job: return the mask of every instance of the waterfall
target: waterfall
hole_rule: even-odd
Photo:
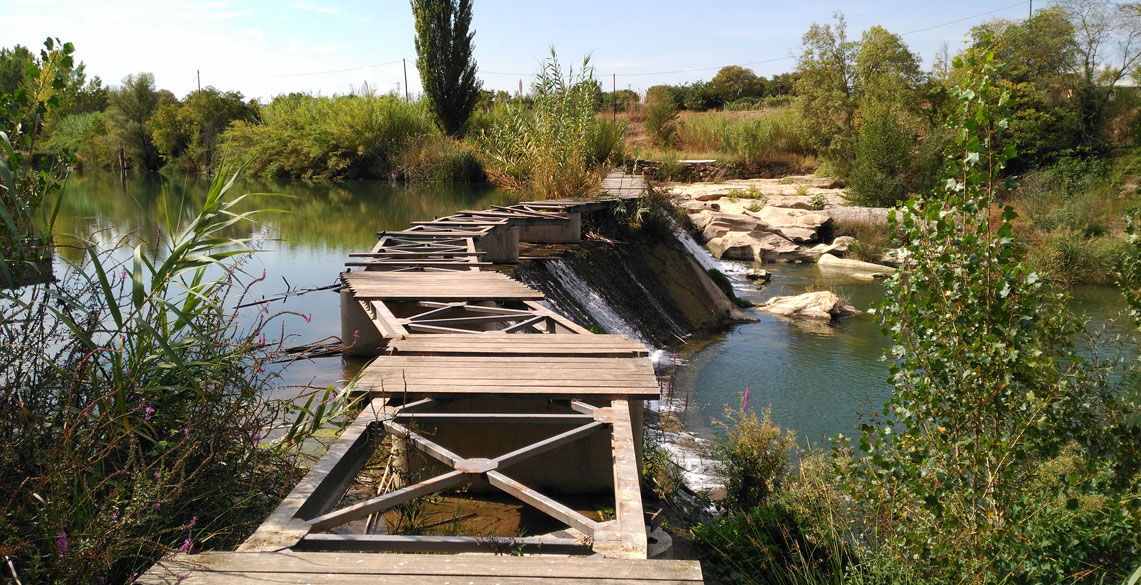
[[[578,312],[575,307],[569,307],[568,296],[580,307],[593,322],[609,333],[623,334],[632,339],[636,339],[651,348],[651,343],[612,306],[602,295],[583,280],[562,258],[553,260],[547,261],[546,268],[565,295],[547,295],[552,308],[564,315],[571,316]]]

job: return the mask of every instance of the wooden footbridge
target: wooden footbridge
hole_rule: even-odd
[[[519,262],[519,242],[574,242],[581,238],[582,214],[642,196],[642,179],[615,173],[605,179],[599,199],[529,202],[421,221],[400,232],[382,232],[371,251],[351,255],[342,279],[342,336],[352,354],[376,356],[360,375],[355,386],[368,394],[366,407],[272,515],[236,552],[168,555],[138,581],[144,583],[278,583],[507,584],[701,583],[701,570],[695,561],[648,560],[649,542],[639,483],[642,401],[659,397],[660,389],[644,346],[623,336],[595,334],[541,305],[542,294],[490,267]],[[540,533],[457,536],[390,534],[386,515],[420,498],[460,488],[470,497],[501,497],[521,502],[557,527]],[[375,494],[346,498],[356,478],[382,444],[388,448],[388,464]],[[613,503],[612,517],[583,509],[581,494]]]

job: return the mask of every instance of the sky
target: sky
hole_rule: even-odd
[[[413,20],[408,0],[0,0],[0,47],[20,44],[38,50],[48,35],[75,43],[77,58],[86,63],[86,71],[114,87],[130,73],[152,72],[158,86],[183,97],[200,83],[267,101],[275,95],[292,92],[343,94],[369,88],[382,92],[405,91],[403,59],[407,60],[407,83],[414,95],[421,90],[415,60]],[[850,39],[876,24],[901,35],[928,69],[943,42],[956,51],[973,25],[997,18],[1026,18],[1030,0],[962,0],[958,2],[919,0],[882,0],[843,2],[838,0],[628,1],[579,0],[574,2],[498,0],[474,0],[475,57],[485,89],[516,91],[521,80],[525,88],[553,45],[563,65],[579,67],[586,55],[604,87],[640,91],[661,83],[676,84],[711,79],[720,67],[736,63],[766,76],[793,70],[802,35],[812,23],[830,23],[836,10],[844,13]],[[1039,0],[1035,8],[1045,7],[1048,0]]]

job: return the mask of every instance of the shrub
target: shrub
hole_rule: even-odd
[[[881,262],[884,254],[888,251],[892,234],[891,229],[887,226],[866,221],[852,220],[841,221],[834,220],[832,229],[834,237],[847,236],[854,237],[857,241],[849,246],[849,252],[851,256],[859,260],[876,263]]]
[[[486,171],[495,183],[510,189],[546,198],[596,195],[601,179],[599,167],[592,162],[605,147],[607,133],[594,130],[595,121],[593,69],[586,58],[580,70],[569,69],[565,78],[554,50],[544,63],[534,86],[534,105],[529,109],[518,103],[508,104],[506,117],[497,121],[490,131],[479,139]]]
[[[296,177],[314,179],[384,178],[391,174],[398,150],[413,139],[425,136],[435,131],[422,104],[405,102],[393,96],[353,95],[327,97],[292,94],[278,97],[263,109],[261,123],[238,121],[225,133],[223,141],[228,141],[234,158],[248,161],[250,172],[267,177]]]
[[[822,194],[815,194],[809,201],[810,209],[814,211],[820,211],[824,209],[828,206],[828,199]]]
[[[800,161],[802,156],[809,152],[801,140],[799,132],[799,118],[795,111],[790,108],[783,108],[768,113],[760,118],[746,120],[727,126],[723,140],[724,147],[727,151],[740,157],[747,166],[754,167],[765,164],[778,163],[794,164]]]
[[[726,297],[739,307],[745,308],[753,306],[753,303],[747,300],[739,298],[736,294],[731,281],[728,276],[719,270],[712,268],[707,270],[707,273],[713,282],[725,293]]]
[[[678,109],[671,100],[664,99],[651,102],[645,121],[646,129],[660,147],[668,147],[674,146],[674,137],[677,127]]]
[[[911,142],[906,136],[896,114],[888,109],[882,109],[869,114],[859,132],[856,144],[853,167],[849,180],[849,200],[854,204],[881,207],[890,207],[906,198],[908,189],[907,178]]]
[[[784,431],[771,422],[771,408],[763,408],[759,418],[754,410],[747,409],[747,397],[741,411],[726,408],[725,421],[714,421],[715,425],[722,429],[724,435],[716,443],[714,454],[720,465],[718,475],[725,485],[726,495],[720,506],[730,512],[751,510],[756,507],[767,504],[772,493],[779,488],[786,475],[795,438],[791,431]]]
[[[243,262],[249,251],[244,242],[222,236],[248,217],[235,211],[239,199],[225,200],[230,184],[220,173],[212,184],[201,213],[181,230],[169,225],[169,247],[138,244],[127,255],[82,241],[83,264],[71,268],[61,279],[32,289],[0,293],[5,316],[0,326],[0,488],[7,496],[0,506],[0,538],[7,557],[25,582],[124,582],[168,551],[231,546],[241,541],[285,495],[299,475],[298,446],[324,424],[343,415],[343,402],[332,403],[332,389],[310,399],[311,410],[283,417],[293,407],[288,400],[267,399],[267,389],[278,377],[269,364],[280,356],[264,336],[283,315],[261,314],[243,326],[233,305],[246,291]]]
[[[408,143],[397,150],[393,163],[392,177],[410,181],[444,183],[475,183],[487,181],[487,177],[473,148],[466,143],[442,136],[422,136],[409,139]]]
[[[1062,227],[1038,236],[1028,252],[1028,259],[1031,264],[1057,282],[1069,285],[1076,284],[1107,284],[1113,282],[1113,270],[1125,250],[1125,244],[1120,238],[1109,236],[1096,236],[1088,237],[1077,231]]]

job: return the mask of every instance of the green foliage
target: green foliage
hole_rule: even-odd
[[[387,177],[392,170],[394,158],[404,145],[433,131],[423,104],[406,102],[393,96],[353,95],[326,97],[296,94],[278,97],[262,109],[261,123],[235,121],[221,140],[234,150],[232,155],[239,160],[248,160],[250,170],[259,176],[345,179]]]
[[[415,182],[448,183],[477,183],[486,181],[487,179],[474,148],[468,144],[445,136],[424,136],[408,139],[396,154],[392,173],[393,177]]]
[[[102,139],[107,133],[106,118],[104,112],[92,112],[81,114],[72,114],[62,119],[54,126],[50,137],[43,146],[46,151],[60,157],[71,155],[83,166],[96,166],[102,161],[108,159],[108,154],[104,148],[105,144]]]
[[[943,582],[1055,582],[1086,571],[1099,575],[1119,575],[1128,559],[1141,553],[1137,541],[1119,537],[1139,527],[1135,492],[1112,487],[1130,484],[1131,478],[1114,475],[1119,444],[1133,442],[1119,427],[1114,397],[1075,353],[1071,340],[1081,325],[1065,310],[1065,299],[1025,264],[1012,232],[1013,209],[1007,207],[999,216],[989,213],[993,204],[1015,184],[1002,178],[1003,168],[1016,152],[1001,140],[1008,126],[1009,95],[1001,91],[994,77],[1001,71],[990,54],[970,54],[955,66],[964,69],[962,85],[951,92],[961,102],[955,116],[954,174],[937,198],[907,201],[900,214],[892,212],[908,254],[902,268],[889,281],[893,291],[878,311],[894,342],[889,354],[894,392],[880,419],[861,424],[860,448],[869,455],[858,468],[856,493],[865,514],[876,519],[875,543],[882,553],[906,561],[921,578]]]
[[[147,124],[158,108],[168,98],[155,89],[154,76],[150,73],[131,74],[125,78],[121,87],[110,93],[107,120],[110,133],[109,140],[119,152],[121,158],[118,163],[129,164],[142,170],[158,170],[161,160]]]
[[[744,98],[760,97],[764,89],[766,79],[757,76],[752,70],[735,65],[731,65],[721,68],[715,76],[709,81],[710,92],[719,98],[722,103],[730,102]]]
[[[818,193],[810,198],[809,203],[811,210],[816,211],[820,211],[824,209],[828,206],[828,199],[822,194]]]
[[[576,72],[572,66],[564,75],[553,48],[550,58],[545,60],[534,85],[534,103],[530,108],[518,103],[508,104],[504,118],[497,119],[490,131],[477,139],[483,154],[484,166],[493,181],[506,188],[544,198],[596,195],[600,182],[600,162],[597,158],[609,145],[610,158],[620,154],[620,149],[609,143],[613,137],[626,134],[623,126],[609,130],[598,129],[600,122],[595,119],[595,95],[596,85],[589,59],[584,59],[582,67]]]
[[[849,182],[848,198],[854,204],[867,206],[890,207],[907,198],[909,186],[907,182],[912,142],[899,122],[896,113],[892,109],[884,108],[867,113],[857,139],[853,167]]]
[[[660,147],[672,147],[674,143],[674,137],[677,127],[678,108],[672,99],[658,99],[650,103],[645,121],[646,130]]]
[[[127,249],[105,249],[90,241],[79,241],[83,259],[57,281],[1,296],[5,318],[0,321],[0,366],[6,374],[0,386],[0,487],[8,496],[0,507],[0,540],[7,556],[25,582],[123,582],[169,551],[233,546],[250,533],[299,477],[297,446],[332,420],[343,418],[346,393],[329,389],[296,402],[266,399],[266,391],[277,377],[272,362],[281,358],[264,337],[284,315],[261,314],[247,324],[239,324],[233,302],[255,278],[243,282],[247,243],[222,235],[249,218],[235,209],[241,198],[227,198],[230,183],[220,174],[211,186],[200,214],[181,227],[170,217],[166,244],[139,244]]]
[[[659,446],[647,444],[643,451],[643,459],[641,473],[644,485],[660,500],[667,500],[675,495],[684,486],[683,473],[683,467],[674,461],[669,450]]]
[[[759,118],[744,120],[726,127],[723,137],[724,150],[738,156],[746,166],[752,167],[775,163],[786,163],[796,167],[800,166],[799,161],[809,150],[798,130],[800,119],[797,112],[789,108],[784,108],[769,112]]]
[[[790,454],[795,444],[795,435],[790,431],[785,431],[772,423],[770,407],[763,408],[759,417],[755,411],[748,408],[746,402],[740,412],[727,406],[724,421],[714,421],[715,425],[721,428],[724,434],[716,443],[714,453],[720,464],[718,473],[725,487],[726,494],[719,507],[732,511],[750,510],[768,503],[771,495],[779,488],[789,466]]]
[[[472,14],[472,0],[411,0],[412,13],[415,18],[417,65],[428,104],[440,128],[445,134],[455,137],[461,136],[478,98],[482,83],[475,77],[477,68],[474,59],[473,31],[469,31]]]
[[[858,102],[856,57],[858,53],[858,43],[847,39],[846,20],[838,12],[835,16],[835,26],[813,24],[802,38],[804,49],[797,62],[796,105],[812,148],[831,161],[838,177],[847,177],[847,166],[852,159],[856,127],[855,119]]]
[[[219,156],[218,141],[222,133],[236,120],[251,122],[256,121],[259,111],[256,102],[246,103],[240,91],[222,92],[211,87],[188,94],[183,103],[170,101],[159,106],[147,123],[154,145],[167,164],[173,162],[181,171],[204,172],[213,169]]]
[[[62,104],[61,90],[65,87],[74,49],[71,43],[60,43],[58,39],[47,38],[38,59],[33,59],[17,80],[19,86],[12,93],[0,93],[0,287],[8,288],[29,280],[41,279],[50,274],[50,246],[51,228],[58,206],[49,209],[43,205],[57,195],[66,175],[66,161],[52,158],[33,166],[31,155],[37,152],[43,131],[43,120]]]

